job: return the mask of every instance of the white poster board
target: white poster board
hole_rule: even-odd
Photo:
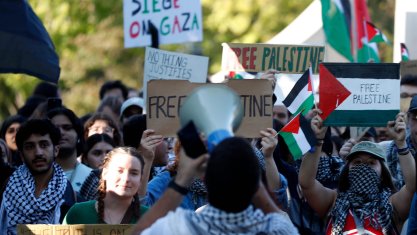
[[[205,83],[207,79],[209,57],[185,54],[161,50],[149,47],[147,47],[145,52],[144,73],[144,80],[143,85],[144,97],[147,97],[147,83],[151,80],[186,80],[193,83]]]
[[[202,13],[200,0],[127,0],[123,0],[124,31],[124,44],[125,48],[139,47],[143,47],[151,45],[151,37],[148,31],[150,22],[157,28],[159,36],[159,44],[172,44],[177,43],[202,41],[203,33]]]

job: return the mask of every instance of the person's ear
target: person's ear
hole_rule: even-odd
[[[105,180],[108,172],[108,169],[104,167],[102,170],[101,177],[101,178]]]
[[[55,146],[54,147],[54,158],[56,158],[58,156],[60,147],[61,146],[57,145]]]
[[[20,158],[22,162],[25,162],[24,159],[23,153],[22,152],[18,150]]]

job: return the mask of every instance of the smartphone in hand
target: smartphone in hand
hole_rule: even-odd
[[[199,134],[193,122],[191,121],[177,132],[178,137],[185,152],[190,158],[196,158],[202,155],[203,154],[207,153],[207,149],[205,145],[201,139]]]

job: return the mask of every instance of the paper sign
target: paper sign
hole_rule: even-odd
[[[123,0],[124,29],[124,44],[125,48],[142,47],[151,45],[151,37],[149,33],[149,24],[150,22],[157,28],[159,37],[159,44],[167,44],[202,41],[203,38],[201,4],[199,0],[127,0]]]
[[[180,129],[180,124],[178,116],[180,106],[184,102],[187,95],[191,93],[193,89],[199,86],[209,86],[212,84],[203,84],[191,83],[187,81],[173,80],[153,80],[148,83],[147,128],[155,130],[159,134],[166,136],[176,136],[176,132]],[[272,126],[272,89],[269,80],[257,79],[255,80],[231,80],[224,84],[235,91],[240,95],[242,104],[244,109],[244,116],[240,127],[236,133],[236,135],[250,138],[255,137],[259,137],[259,131]]]
[[[94,224],[62,225],[41,225],[35,224],[25,225],[19,224],[17,227],[17,234],[20,235],[129,235],[132,233],[133,225],[120,225]]]
[[[147,82],[154,79],[175,80],[186,80],[195,83],[205,83],[207,79],[208,65],[208,57],[192,55],[161,50],[148,47],[146,49],[144,69],[144,81],[143,85],[144,97],[147,97],[146,90],[147,92]]]
[[[308,68],[311,62],[313,73],[318,74],[318,67],[319,63],[323,62],[324,58],[325,46],[293,45],[258,44],[225,43],[223,43],[222,66],[222,71],[236,71],[259,72],[271,69],[279,70],[283,73],[294,74],[303,74]]]
[[[395,120],[395,116],[398,114],[400,106],[400,93],[399,64],[393,63],[322,63],[324,68],[320,68],[320,83],[327,84],[328,89],[323,89],[319,85],[320,103],[322,98],[324,101],[335,100],[333,104],[327,104],[328,107],[333,105],[334,109],[324,122],[325,125],[332,126],[344,126],[369,127],[386,126],[387,122],[391,120]],[[339,99],[340,93],[334,94],[335,85],[329,84],[332,80],[324,80],[330,77],[335,78],[340,84],[339,86],[343,86],[349,93],[348,97],[343,100]]]

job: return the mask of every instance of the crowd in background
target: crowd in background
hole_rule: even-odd
[[[3,120],[0,132],[0,144],[2,152],[0,175],[1,209],[0,234],[16,234],[16,224],[136,224],[135,231],[145,234],[262,234],[341,234],[354,230],[361,234],[417,234],[417,211],[415,154],[417,149],[417,82],[410,80],[402,80],[402,97],[411,97],[408,109],[400,113],[384,127],[371,127],[362,136],[352,138],[347,127],[325,127],[319,115],[321,110],[312,110],[309,118],[317,143],[301,160],[294,160],[285,142],[277,132],[290,121],[291,115],[283,104],[273,106],[273,127],[260,131],[260,138],[251,140],[235,137],[224,140],[208,155],[193,159],[186,156],[177,138],[162,136],[147,128],[142,93],[126,87],[120,80],[106,82],[100,89],[100,101],[95,112],[79,117],[61,101],[58,87],[41,82],[17,113]],[[273,72],[266,72],[263,78],[271,80],[274,89],[275,83]]]

